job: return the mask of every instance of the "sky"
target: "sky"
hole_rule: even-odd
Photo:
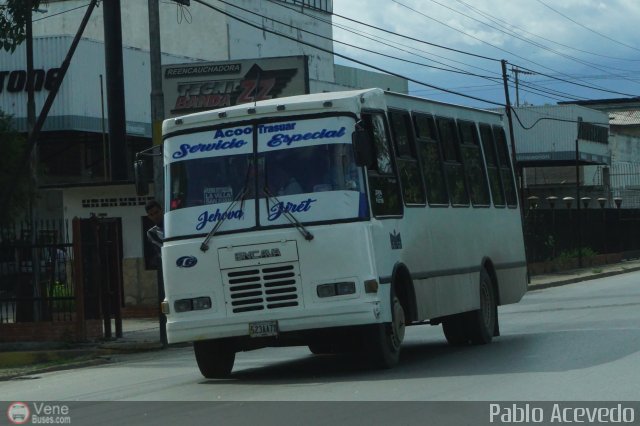
[[[502,79],[501,60],[506,60],[512,105],[535,105],[555,104],[560,101],[640,97],[640,0],[445,0],[333,0],[334,39],[357,46],[361,49],[334,43],[335,52],[435,87],[409,82],[410,94],[458,104],[488,108],[496,106],[488,102],[504,104],[505,94]],[[360,50],[366,49],[418,63],[410,63]],[[336,63],[361,67],[341,58],[336,58]],[[477,99],[452,94],[438,89],[457,92]],[[389,31],[385,32],[358,23],[354,20]],[[517,94],[514,86],[516,73],[519,81]],[[422,43],[423,41],[438,45],[442,48]],[[412,39],[397,36],[391,33],[404,35]]]

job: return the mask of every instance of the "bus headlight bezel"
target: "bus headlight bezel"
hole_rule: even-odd
[[[340,282],[321,284],[317,286],[317,294],[319,298],[324,298],[338,296],[351,295],[356,293],[356,283],[352,281],[343,281]]]

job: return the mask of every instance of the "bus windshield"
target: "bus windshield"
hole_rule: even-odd
[[[341,144],[333,144],[329,145],[321,145],[268,152],[260,155],[260,163],[265,172],[260,174],[262,184],[260,188],[267,187],[268,191],[277,196],[284,196],[337,190],[360,191],[362,183],[358,175],[358,170],[355,164],[351,145]],[[265,197],[265,191],[261,191],[261,196]]]
[[[240,127],[231,127],[173,136],[165,140],[165,159],[168,163],[169,181],[169,213],[178,213],[167,231],[173,236],[207,232],[220,220],[226,221],[220,229],[224,231],[279,225],[292,225],[285,217],[290,212],[301,222],[308,223],[368,218],[363,170],[356,166],[351,141],[355,120],[351,116],[330,117],[299,119]],[[228,215],[223,213],[232,205]]]

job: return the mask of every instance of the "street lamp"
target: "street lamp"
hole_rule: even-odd
[[[548,203],[551,210],[552,224],[552,232],[551,237],[552,235],[551,246],[551,259],[555,258],[556,236],[556,229],[555,220],[556,222],[555,215],[556,217],[555,208],[558,197],[554,196],[548,196],[546,199]]]
[[[529,205],[530,209],[536,209],[538,205],[539,199],[539,197],[535,196],[530,196],[529,198],[528,196]]]
[[[606,218],[606,212],[604,208],[606,203],[607,199],[603,197],[600,197],[596,199],[601,208],[602,214],[602,242],[604,249],[604,254],[608,253],[607,246],[607,238],[606,223],[607,225]]]
[[[617,197],[616,197],[613,199],[615,204],[618,209],[621,207],[622,199],[623,198]]]
[[[590,204],[591,198],[586,196],[584,197],[581,198],[581,199],[583,207],[586,209],[589,207],[589,202]]]
[[[567,209],[571,209],[574,198],[569,196],[565,197],[563,199],[564,203],[565,202]]]
[[[618,238],[617,238],[619,246],[618,251],[622,252],[623,248],[623,244],[621,236],[622,236],[621,231],[621,218],[620,209],[622,201],[622,198],[618,197],[614,197],[613,200],[615,204],[618,211],[617,218],[617,233]]]

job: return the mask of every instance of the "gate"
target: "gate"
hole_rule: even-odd
[[[122,324],[121,309],[124,305],[123,295],[122,246],[122,227],[120,218],[101,218],[93,217],[89,219],[74,219],[73,226],[75,257],[80,260],[76,263],[76,276],[79,284],[83,291],[84,314],[86,319],[103,319],[104,337],[111,338],[112,334],[111,320],[115,319],[115,337],[122,337]]]
[[[91,340],[102,337],[112,338],[111,320],[115,319],[116,337],[122,337],[122,322],[119,310],[123,304],[122,295],[122,241],[121,220],[117,218],[73,219],[73,243],[69,239],[70,231],[67,221],[34,221],[0,228],[0,341],[30,341],[53,340],[76,341]]]

